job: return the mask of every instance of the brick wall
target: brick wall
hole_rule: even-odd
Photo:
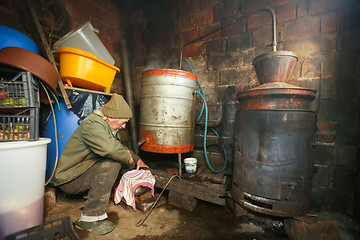
[[[223,135],[231,167],[234,118],[237,103],[235,98],[228,104],[222,104],[233,86],[238,89],[244,86],[254,87],[259,84],[251,61],[260,54],[271,50],[271,19],[268,13],[260,12],[249,16],[255,10],[269,6],[276,11],[278,49],[293,51],[299,58],[290,79],[290,84],[317,89],[317,96],[312,108],[317,112],[317,120],[315,172],[313,180],[312,202],[313,206],[323,206],[349,213],[360,214],[358,203],[360,199],[359,146],[359,104],[360,86],[359,82],[360,18],[360,4],[355,0],[273,0],[208,0],[156,1],[156,4],[145,1],[128,11],[123,5],[116,6],[114,1],[104,0],[99,1],[87,0],[72,1],[68,0],[60,0],[70,15],[73,28],[86,21],[90,21],[100,32],[99,37],[116,61],[115,65],[121,67],[119,40],[125,36],[128,42],[135,101],[137,111],[140,103],[141,73],[148,68],[179,68],[180,46],[214,30],[212,34],[186,47],[182,56],[190,62],[204,90],[209,109],[209,124],[214,125],[220,124],[224,112],[225,121],[219,130]],[[3,0],[0,7],[2,23],[24,31],[17,15],[17,1]],[[215,167],[221,167],[223,158],[218,148],[209,149]],[[200,158],[204,155],[201,149],[203,129],[197,126],[195,140],[199,150],[195,152]],[[121,72],[115,78],[113,90],[124,94]],[[197,97],[197,112],[200,112],[202,101]],[[216,142],[216,137],[209,133],[209,142]],[[182,69],[189,71],[188,66],[183,62]],[[235,23],[228,25],[239,17],[244,17]]]
[[[118,7],[110,1],[108,0],[92,1],[94,0],[80,0],[76,1],[66,0],[61,0],[61,2],[64,6],[69,14],[71,18],[71,23],[72,29],[88,21],[97,29],[99,30],[98,36],[107,49],[111,54],[116,61],[115,65],[120,65],[120,58],[118,50],[118,41],[123,37],[124,33],[123,24],[123,20],[120,14]]]
[[[123,18],[118,7],[111,0],[102,0],[98,1],[88,0],[79,0],[75,1],[67,0],[60,0],[61,4],[63,5],[70,17],[71,25],[70,30],[88,21],[99,31],[98,36],[109,52],[115,60],[115,66],[122,68],[121,67],[121,59],[119,47],[119,40],[124,37]],[[26,29],[20,20],[18,11],[21,1],[17,0],[2,0],[0,6],[0,24],[2,24],[13,28],[23,33],[32,38],[31,34]],[[123,88],[122,71],[115,76],[111,92],[117,92],[121,94],[126,94]],[[130,138],[126,131],[123,133],[125,142],[130,142]],[[39,15],[39,10],[36,5],[36,9]],[[31,19],[31,15],[27,16]]]
[[[186,47],[183,52],[183,57],[189,61],[199,79],[204,90],[209,109],[209,125],[219,125],[224,114],[225,119],[218,131],[223,135],[231,167],[234,119],[237,103],[231,91],[232,87],[239,89],[245,86],[253,87],[259,85],[252,63],[253,59],[260,54],[271,51],[271,19],[269,13],[261,12],[251,15],[253,11],[269,6],[276,11],[278,50],[287,50],[295,52],[299,59],[290,78],[290,83],[297,86],[313,88],[317,90],[317,96],[312,108],[317,112],[317,119],[315,172],[313,180],[312,202],[313,206],[323,206],[349,213],[360,214],[358,203],[360,199],[359,121],[360,91],[359,77],[360,23],[360,4],[355,0],[273,0],[206,0],[156,1],[156,4],[146,1],[129,10],[108,0],[95,1],[91,0],[82,0],[76,1],[60,0],[70,15],[73,28],[86,21],[90,21],[100,32],[99,37],[116,61],[115,65],[121,67],[119,40],[125,36],[128,42],[136,110],[139,111],[141,80],[141,73],[148,68],[179,68],[180,47],[189,42],[213,30],[212,34]],[[0,7],[2,23],[20,30],[24,30],[17,15],[17,1],[3,0]],[[218,148],[209,148],[209,154],[215,166],[220,168],[224,159]],[[202,145],[203,129],[197,126],[195,139],[198,149],[194,152],[199,158],[203,158]],[[112,90],[124,94],[121,72],[116,77]],[[197,98],[197,113],[199,113],[202,105],[201,99]],[[209,143],[216,142],[216,137],[209,133]],[[188,66],[183,62],[182,69],[189,71]],[[224,99],[233,99],[227,104],[223,104]],[[239,19],[236,23],[230,24],[234,19]]]
[[[186,43],[229,23],[238,17],[244,16],[241,20],[208,36],[185,48],[182,54],[191,64],[203,87],[210,110],[209,121],[216,124],[220,121],[223,109],[221,104],[225,91],[228,87],[255,86],[259,85],[251,61],[262,53],[271,51],[271,17],[267,12],[261,12],[248,16],[255,10],[266,7],[270,7],[276,11],[278,50],[287,50],[295,52],[299,58],[289,82],[297,86],[312,88],[318,90],[312,109],[317,112],[316,152],[315,173],[313,180],[312,205],[317,206],[324,206],[350,213],[359,208],[356,204],[357,188],[359,181],[359,105],[360,94],[359,90],[360,8],[358,1],[350,0],[339,1],[335,0],[287,0],[277,1],[255,0],[177,0],[177,6],[170,15],[174,24],[168,30],[178,49]],[[141,88],[141,71],[146,67],[133,61],[134,67],[133,75],[137,82],[136,88]],[[168,62],[176,63],[170,66],[178,69],[179,56],[177,51],[168,52]],[[225,130],[224,135],[231,153],[232,134]],[[196,143],[202,143],[202,129],[196,129]],[[228,115],[226,124],[233,124],[234,116]],[[198,113],[201,107],[201,101],[197,100]],[[141,56],[135,55],[134,58],[146,57],[146,52]],[[183,62],[183,70],[189,69]],[[142,44],[149,45],[144,38]]]
[[[98,1],[88,0],[79,0],[75,1],[69,0],[61,0],[61,1],[71,18],[71,30],[87,21],[88,21],[99,31],[98,36],[101,41],[114,59],[115,61],[114,66],[121,67],[120,41],[124,36],[124,23],[118,7],[110,0],[102,0]],[[121,94],[125,94],[123,87],[122,72],[116,74],[111,91],[120,93]]]
[[[79,0],[75,1],[69,0],[61,0],[61,2],[67,11],[71,19],[71,30],[88,21],[91,23],[93,27],[99,31],[98,36],[101,41],[114,59],[115,63],[114,65],[120,68],[120,73],[116,73],[111,89],[112,93],[116,92],[125,96],[125,90],[124,88],[120,46],[120,41],[124,36],[124,19],[118,6],[109,0]],[[129,128],[122,131],[122,140],[124,144],[130,147],[131,143]]]
[[[115,60],[115,65],[120,67],[121,63],[121,59],[119,49],[119,41],[124,35],[123,20],[120,14],[119,9],[115,4],[108,0],[95,1],[91,0],[80,0],[76,1],[66,0],[60,0],[61,3],[69,14],[71,21],[71,26],[70,30],[88,21],[99,31],[98,36],[107,49]],[[13,1],[11,0],[2,0],[0,8],[1,14],[0,18],[1,24],[11,27],[31,37],[30,33],[28,33],[21,22],[18,14],[19,4],[23,4],[18,0]],[[112,90],[114,92],[124,93],[121,74],[117,74],[114,83]],[[40,19],[42,19],[39,9],[37,9]],[[35,9],[39,6],[35,5]],[[31,19],[30,14],[29,17]]]

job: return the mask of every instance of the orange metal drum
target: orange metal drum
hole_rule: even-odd
[[[140,131],[140,140],[146,139],[147,140],[141,147],[142,150],[156,153],[182,153],[191,152],[194,148],[195,111],[194,97],[194,93],[196,89],[197,81],[196,75],[185,71],[173,69],[151,69],[142,73],[142,83],[140,109],[140,121],[139,125]]]

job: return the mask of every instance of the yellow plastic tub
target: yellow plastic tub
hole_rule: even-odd
[[[116,67],[98,58],[93,54],[79,49],[67,47],[63,47],[58,49],[55,56],[60,60],[60,75],[62,80],[66,82],[72,86],[76,86],[88,89],[99,91],[103,91],[109,94],[116,73],[121,71]]]

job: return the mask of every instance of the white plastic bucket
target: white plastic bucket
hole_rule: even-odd
[[[43,223],[44,201],[44,189],[46,166],[46,157],[47,145],[51,140],[48,138],[41,138],[37,141],[22,141],[4,142],[0,143],[0,206],[0,240],[8,235]]]
[[[185,169],[187,173],[194,173],[196,172],[197,164],[197,159],[195,158],[185,158],[184,161],[185,165]]]
[[[115,61],[112,57],[99,38],[96,33],[100,32],[91,25],[90,21],[84,23],[65,35],[54,43],[54,51],[62,47],[68,47],[75,48],[95,54],[98,58],[103,60],[113,65],[114,65]]]

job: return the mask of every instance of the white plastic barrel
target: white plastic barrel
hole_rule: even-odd
[[[91,23],[87,21],[70,32],[65,35],[54,43],[54,51],[62,47],[69,47],[78,49],[89,52],[96,55],[100,59],[105,61],[113,65],[114,65],[115,61],[97,35],[98,30],[93,27]]]
[[[44,189],[46,166],[46,157],[47,145],[51,140],[48,138],[41,138],[36,141],[24,141],[2,142],[0,144],[0,233],[0,240],[8,235],[43,223],[44,201]]]

